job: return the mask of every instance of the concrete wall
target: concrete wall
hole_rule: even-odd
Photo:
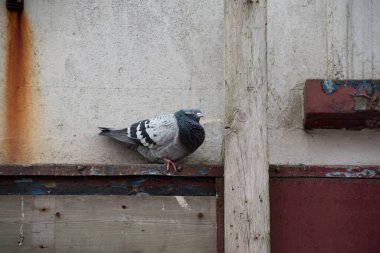
[[[6,116],[6,102],[0,104],[1,123],[0,138],[4,143],[0,158],[2,162],[33,163],[141,163],[147,162],[133,151],[128,150],[123,146],[102,136],[98,136],[97,126],[125,127],[134,122],[166,112],[173,112],[182,108],[201,108],[205,115],[203,123],[206,129],[206,140],[200,149],[187,159],[187,163],[221,163],[224,104],[223,77],[223,0],[201,1],[73,1],[49,1],[35,0],[25,2],[24,18],[28,25],[26,46],[30,48],[32,61],[27,77],[31,97],[24,106],[29,108],[27,114],[33,113],[33,119],[20,120],[18,124],[29,125],[24,132],[16,133],[5,129],[11,116]],[[2,94],[6,94],[7,76],[9,28],[9,19],[4,2],[0,6],[0,87]],[[10,146],[9,142],[24,146],[16,157],[6,153]]]
[[[205,113],[206,141],[202,147],[185,162],[192,163],[222,163],[222,147],[224,102],[223,83],[223,0],[203,1],[50,1],[35,0],[25,2],[25,15],[28,20],[30,31],[28,43],[33,60],[30,83],[33,97],[26,106],[31,108],[28,114],[34,116],[23,122],[31,131],[29,141],[20,157],[12,158],[15,162],[34,163],[68,163],[85,162],[108,163],[143,163],[141,157],[119,145],[97,135],[97,126],[123,127],[140,119],[147,118],[162,112],[172,112],[179,108],[200,107]],[[306,133],[302,128],[302,92],[305,79],[312,78],[380,78],[380,15],[380,2],[367,0],[362,1],[342,0],[296,0],[292,1],[268,0],[268,18],[267,27],[269,99],[269,147],[270,163],[287,164],[380,164],[380,131],[372,130],[355,131],[333,130],[317,130]],[[8,20],[4,3],[0,7],[0,66],[0,92],[5,95],[8,40]],[[1,103],[0,114],[1,118],[0,139],[5,143],[23,136],[7,136],[5,118],[5,103]],[[4,163],[8,161],[3,148],[0,158]]]
[[[302,129],[302,110],[304,81],[310,78],[333,79],[380,79],[380,49],[379,45],[380,37],[380,1],[365,0],[361,1],[343,0],[297,0],[293,1],[268,0],[268,46],[269,118],[269,147],[270,163],[285,164],[380,164],[380,131],[372,130],[353,131],[335,130],[317,130],[306,132]]]

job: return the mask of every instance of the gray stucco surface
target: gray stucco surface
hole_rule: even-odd
[[[36,87],[39,115],[36,148],[29,156],[28,163],[142,163],[147,162],[133,151],[128,150],[122,145],[98,135],[97,126],[114,127],[125,127],[138,120],[148,118],[164,112],[173,112],[181,108],[199,108],[206,114],[203,123],[206,129],[206,139],[202,147],[187,159],[185,163],[221,163],[224,103],[223,64],[224,53],[223,24],[223,0],[203,1],[72,1],[35,1],[25,1],[25,14],[28,18],[33,35],[33,48],[36,70]],[[0,64],[5,65],[7,18],[5,4],[0,6],[0,39]],[[0,70],[0,92],[4,91],[5,73],[3,66]],[[2,103],[0,110],[3,115],[4,107]]]

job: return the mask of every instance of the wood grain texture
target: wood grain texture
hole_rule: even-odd
[[[0,212],[0,252],[119,252],[216,252],[216,222],[215,197],[146,197],[124,196],[0,196],[1,207]],[[25,240],[19,245],[21,224]]]
[[[226,125],[225,148],[225,252],[269,252],[269,185],[267,147],[267,93],[266,32],[266,1],[225,1],[225,60],[226,110],[225,119]]]

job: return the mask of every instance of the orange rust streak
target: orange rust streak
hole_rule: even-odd
[[[31,147],[31,134],[30,127],[32,120],[31,111],[32,95],[30,78],[31,70],[31,53],[28,38],[29,32],[27,20],[22,13],[8,12],[8,44],[6,60],[5,99],[4,98],[5,106],[3,150],[3,161],[9,163],[14,163],[27,162],[28,154]]]

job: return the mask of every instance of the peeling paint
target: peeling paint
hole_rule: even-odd
[[[355,170],[351,168],[349,168],[344,172],[332,172],[326,173],[326,177],[341,177],[343,176],[347,178],[357,178],[366,177],[366,178],[375,176],[377,172],[374,170],[365,169],[360,171]]]
[[[143,173],[143,175],[163,175],[163,173],[155,168],[147,168]]]
[[[305,84],[304,101],[304,129],[311,129],[320,128],[329,129],[353,129],[357,130],[365,128],[378,128],[378,118],[380,118],[380,80],[326,80],[315,79],[311,80],[307,80]]]
[[[365,95],[352,95],[353,99],[354,99],[353,104],[354,104],[353,109],[355,111],[359,112],[369,110],[380,111],[380,96],[376,95],[372,95],[372,97]]]
[[[208,168],[201,168],[193,175],[196,176],[203,176],[207,174],[208,172]]]
[[[45,195],[48,193],[46,192],[41,189],[34,189],[31,191],[31,195]]]
[[[322,80],[321,82],[321,86],[323,90],[326,94],[331,94],[336,91],[339,87],[340,86],[336,84],[336,83],[331,80]]]
[[[373,118],[375,119],[367,120],[365,122],[366,126],[370,128],[380,128],[380,118]]]
[[[369,103],[371,99],[369,97],[365,96],[363,96],[353,95],[353,101],[354,107],[353,105],[353,110],[357,112],[366,111]]]
[[[373,99],[371,107],[373,110],[380,111],[380,95],[378,96],[374,99]]]
[[[321,166],[299,165],[295,165],[291,166],[285,165],[270,165],[270,177],[273,178],[322,178],[326,177],[345,178],[359,178],[376,179],[380,178],[380,166],[370,166],[372,165],[364,166],[349,166],[351,165],[343,166]]]
[[[345,80],[347,81],[339,80],[321,80],[321,86],[323,90],[326,94],[331,94],[343,87],[348,88],[353,88],[356,92],[352,95],[357,95],[361,94],[361,91],[364,91],[366,95],[371,96],[375,94],[376,92],[380,92],[380,85],[377,81],[373,80]]]

